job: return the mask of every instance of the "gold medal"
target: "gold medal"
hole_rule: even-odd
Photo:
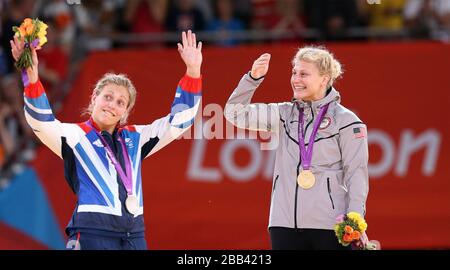
[[[315,177],[313,173],[309,170],[302,170],[298,176],[297,181],[299,186],[303,188],[304,189],[310,189],[315,183]]]
[[[125,200],[125,205],[127,209],[131,214],[135,215],[137,212],[139,207],[138,202],[138,200],[136,196],[134,195],[128,195],[126,201]]]

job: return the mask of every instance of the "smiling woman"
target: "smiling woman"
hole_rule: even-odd
[[[125,74],[116,74],[106,73],[97,83],[93,91],[90,104],[86,111],[87,113],[91,115],[94,121],[103,130],[108,130],[111,134],[118,122],[122,125],[126,123],[129,113],[134,106],[136,98],[136,90],[134,86]]]
[[[182,33],[182,42],[177,44],[179,53],[186,66],[186,73],[177,84],[175,97],[169,114],[146,125],[127,125],[127,118],[135,103],[136,97],[136,89],[125,74],[105,74],[98,82],[93,90],[90,103],[86,111],[91,116],[87,121],[75,124],[59,122],[54,116],[43,87],[38,76],[38,62],[37,49],[30,44],[32,56],[32,66],[21,71],[27,78],[24,82],[25,115],[28,123],[40,140],[64,161],[65,177],[71,189],[78,197],[76,206],[66,230],[68,238],[67,249],[147,249],[144,232],[143,203],[143,195],[141,173],[141,161],[167,145],[189,129],[199,108],[202,84],[201,72],[202,56],[202,42],[197,43],[195,34],[190,31]],[[12,53],[15,60],[19,59],[25,48],[24,42],[16,37],[11,42]]]
[[[293,91],[293,95],[296,100],[310,101],[319,100],[325,97],[326,91],[328,89],[332,86],[334,81],[342,75],[342,71],[341,64],[335,59],[331,53],[324,49],[311,47],[300,48],[292,61],[293,67],[292,69],[291,84]]]
[[[244,75],[227,102],[225,109],[225,116],[228,121],[240,128],[277,133],[278,138],[274,170],[269,223],[270,238],[273,249],[348,249],[339,244],[334,231],[337,216],[355,211],[364,217],[368,188],[368,148],[366,126],[355,114],[340,104],[340,93],[333,87],[333,83],[342,73],[341,65],[328,50],[318,47],[305,47],[299,49],[292,61],[291,85],[294,98],[289,102],[264,104],[260,103],[250,103],[253,95],[268,71],[271,55],[266,53],[255,60],[250,72]]]

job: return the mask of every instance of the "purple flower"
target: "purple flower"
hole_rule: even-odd
[[[338,223],[342,223],[344,220],[344,215],[340,214],[342,215],[340,215],[336,218],[336,222]]]

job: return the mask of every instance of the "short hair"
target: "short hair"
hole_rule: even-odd
[[[136,89],[130,79],[125,74],[105,73],[102,78],[98,80],[94,89],[93,88],[92,96],[98,96],[106,85],[110,84],[114,84],[116,85],[125,87],[128,91],[129,95],[129,100],[127,105],[127,109],[124,115],[120,120],[120,125],[124,125],[127,121],[130,112],[135,105],[137,93]],[[84,112],[91,115],[93,110],[93,103],[91,102],[88,107]]]
[[[333,85],[334,81],[340,77],[343,73],[343,69],[340,63],[334,57],[332,53],[328,51],[325,47],[321,46],[307,46],[305,47],[299,48],[297,52],[292,60],[292,64],[295,65],[296,62],[301,60],[307,62],[314,63],[317,67],[321,75],[329,75],[330,79],[327,85],[327,89]]]

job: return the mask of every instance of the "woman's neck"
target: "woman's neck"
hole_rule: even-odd
[[[92,116],[92,121],[95,127],[96,128],[101,131],[105,131],[111,134],[113,134],[113,133],[115,129],[116,125],[110,125],[112,126],[105,125],[95,120]]]
[[[323,99],[326,95],[326,90],[322,90],[324,91],[321,91],[315,95],[308,99],[304,100],[305,101],[312,102],[317,101]]]

